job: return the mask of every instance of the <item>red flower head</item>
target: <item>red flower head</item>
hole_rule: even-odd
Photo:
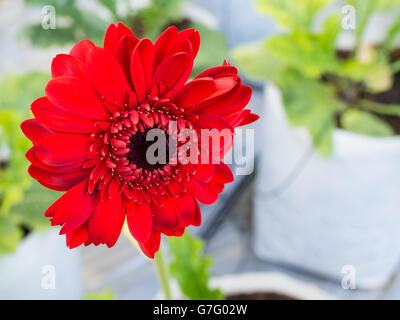
[[[82,40],[73,47],[70,53],[57,55],[52,62],[52,77],[45,89],[45,96],[34,101],[31,108],[35,118],[23,122],[21,127],[26,136],[34,143],[26,156],[31,163],[29,174],[44,186],[54,190],[67,191],[46,211],[45,216],[51,218],[51,224],[62,226],[60,234],[66,234],[67,247],[73,248],[83,244],[105,244],[110,247],[118,240],[126,216],[130,231],[146,255],[152,258],[159,247],[161,233],[170,236],[181,236],[188,225],[198,226],[202,220],[198,202],[210,204],[216,201],[225,184],[234,179],[228,166],[222,162],[215,164],[178,163],[151,164],[146,161],[146,150],[149,145],[145,135],[151,128],[157,128],[170,135],[169,123],[176,120],[178,133],[186,128],[199,132],[203,128],[229,129],[255,121],[259,117],[244,109],[248,103],[252,93],[250,88],[242,84],[235,67],[225,64],[208,70],[188,82],[200,43],[199,33],[191,28],[180,32],[174,26],[167,29],[154,44],[148,39],[138,39],[124,24],[111,24],[106,33],[103,48],[95,46],[90,40]],[[224,145],[220,149],[224,155],[231,145]],[[211,147],[207,150],[211,156],[213,152]],[[178,155],[182,144],[177,149]]]

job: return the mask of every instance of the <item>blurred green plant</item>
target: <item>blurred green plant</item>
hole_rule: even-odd
[[[40,47],[48,47],[54,45],[65,45],[75,43],[82,39],[89,39],[98,45],[102,44],[104,33],[109,23],[121,22],[128,26],[138,37],[145,37],[154,40],[170,25],[176,25],[178,29],[193,28],[198,29],[203,41],[193,69],[193,76],[212,66],[221,65],[226,56],[228,49],[223,35],[218,31],[210,28],[201,23],[192,20],[183,13],[182,4],[187,0],[150,0],[146,6],[133,10],[129,0],[94,0],[90,3],[98,8],[98,12],[104,12],[101,16],[92,10],[82,8],[77,0],[24,0],[27,4],[40,7],[47,5],[53,5],[56,11],[56,29],[43,29],[41,22],[31,25],[22,30],[21,36],[29,39],[33,45]]]
[[[115,296],[112,290],[108,288],[101,292],[97,292],[88,294],[84,299],[85,300],[115,300]]]
[[[239,68],[251,78],[257,80],[271,80],[281,89],[283,103],[290,123],[294,126],[305,126],[308,130],[316,148],[327,157],[332,151],[332,137],[333,129],[338,126],[356,133],[375,137],[389,136],[400,133],[400,101],[395,98],[390,101],[382,101],[380,94],[392,91],[392,96],[399,89],[400,81],[400,54],[394,59],[391,55],[395,46],[394,41],[400,33],[400,13],[388,30],[380,46],[363,45],[362,39],[368,22],[373,14],[379,11],[400,8],[400,0],[348,0],[347,4],[353,5],[356,13],[356,27],[354,32],[355,44],[353,50],[345,51],[337,49],[337,40],[342,27],[342,14],[339,8],[330,15],[319,30],[315,30],[315,18],[322,8],[337,2],[333,0],[256,0],[259,10],[272,16],[283,30],[281,34],[267,39],[258,44],[254,44],[238,47],[233,52],[233,58]]]
[[[223,299],[223,293],[218,289],[211,289],[208,284],[209,282],[209,268],[212,262],[212,258],[203,256],[203,243],[201,239],[191,236],[187,230],[182,237],[169,237],[168,241],[172,258],[170,266],[170,274],[176,279],[185,298],[193,300],[219,300]]]
[[[12,252],[17,248],[19,242],[27,232],[41,230],[50,224],[43,215],[48,206],[59,196],[55,192],[50,190],[43,192],[43,188],[31,179],[27,171],[29,164],[24,155],[31,145],[30,141],[24,136],[20,128],[20,123],[30,115],[29,106],[33,100],[42,95],[44,86],[50,76],[35,71],[24,75],[6,75],[0,83],[0,254]]]

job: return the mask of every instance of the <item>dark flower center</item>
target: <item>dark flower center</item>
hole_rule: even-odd
[[[149,147],[153,144],[158,143],[157,138],[155,138],[155,141],[147,141],[146,137],[150,129],[147,129],[143,132],[138,132],[130,137],[130,143],[126,146],[131,150],[126,154],[126,158],[129,160],[130,164],[135,164],[139,168],[150,171],[156,170],[162,168],[169,163],[169,135],[165,134],[166,144],[164,149],[166,154],[165,157],[165,163],[161,163],[159,162],[152,164],[148,162],[146,153]],[[160,150],[156,149],[154,153],[154,157],[159,157]]]

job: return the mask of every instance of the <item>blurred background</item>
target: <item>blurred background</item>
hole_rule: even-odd
[[[241,287],[248,293],[268,293],[258,298],[275,298],[400,299],[399,259],[400,255],[400,92],[400,0],[355,0],[343,1],[321,0],[51,0],[0,0],[0,299],[80,299],[84,298],[153,299],[160,290],[153,264],[134,248],[126,237],[121,236],[115,247],[84,247],[72,250],[65,249],[65,240],[42,214],[60,195],[41,186],[30,178],[27,171],[29,165],[24,155],[31,145],[18,128],[22,120],[31,117],[30,104],[44,93],[44,87],[49,79],[52,58],[59,53],[68,53],[74,43],[86,38],[100,46],[108,23],[122,21],[138,36],[154,40],[169,24],[184,28],[193,27],[200,31],[201,45],[192,76],[210,67],[220,65],[225,58],[238,67],[244,82],[254,89],[249,107],[262,118],[250,128],[255,130],[255,153],[248,156],[255,161],[255,171],[248,175],[238,175],[214,205],[202,206],[203,224],[189,231],[204,241],[204,253],[212,258],[210,269],[212,281],[227,293],[242,294],[234,288]],[[240,148],[252,149],[244,143]]]

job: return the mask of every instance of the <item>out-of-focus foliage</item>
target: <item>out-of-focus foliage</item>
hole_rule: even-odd
[[[10,213],[12,207],[23,199],[24,191],[30,187],[31,180],[27,174],[28,165],[25,159],[24,155],[29,146],[29,141],[24,137],[20,131],[19,126],[23,118],[19,113],[12,111],[0,111],[0,150],[1,155],[0,174],[0,254],[13,251],[16,247],[23,234],[15,222],[14,216]]]
[[[27,118],[30,113],[30,105],[35,99],[44,95],[44,89],[46,84],[50,79],[50,75],[40,72],[33,71],[23,74],[9,74],[5,75],[0,84],[0,110],[8,110],[19,111]]]
[[[320,9],[332,1],[330,0],[309,0],[305,1],[275,0],[256,0],[257,5],[262,12],[267,13],[274,17],[279,24],[279,25],[283,27],[300,28],[307,30],[311,28],[316,12]]]
[[[43,214],[52,201],[56,199],[56,192],[46,191],[31,179],[27,171],[29,164],[25,155],[32,143],[24,136],[20,128],[20,123],[30,115],[29,108],[31,102],[42,95],[45,84],[49,76],[41,73],[33,72],[23,75],[6,75],[0,84],[0,254],[14,251],[25,232],[43,229],[49,223]],[[41,189],[40,195],[38,189]]]
[[[342,124],[345,129],[351,132],[369,135],[371,136],[380,137],[392,136],[394,133],[392,128],[385,122],[381,120],[376,116],[371,113],[367,112],[357,109],[349,109],[344,112],[342,118]]]
[[[353,51],[345,52],[346,57],[341,56],[342,52],[338,51],[337,44],[338,35],[342,29],[342,17],[341,7],[331,12],[331,16],[326,19],[322,27],[317,30],[313,24],[316,16],[323,7],[334,5],[335,0],[256,0],[259,9],[272,16],[283,29],[282,33],[259,43],[240,47],[234,50],[233,57],[239,68],[250,77],[257,80],[271,80],[280,87],[287,115],[292,125],[306,126],[316,147],[325,155],[330,155],[332,148],[332,133],[336,125],[337,117],[343,114],[344,120],[342,124],[344,128],[350,131],[370,136],[386,136],[395,134],[393,129],[375,114],[383,113],[387,115],[398,116],[396,106],[375,103],[378,107],[366,109],[366,104],[359,102],[365,92],[375,94],[389,90],[393,84],[394,73],[400,70],[400,66],[389,59],[389,53],[394,47],[394,40],[400,33],[400,14],[390,27],[381,46],[366,46],[361,43],[365,28],[373,13],[394,8],[400,8],[400,2],[396,0],[350,0],[346,2],[355,6],[357,27],[354,33],[355,43]],[[349,112],[349,108],[358,110]]]
[[[203,256],[203,244],[202,240],[191,236],[188,231],[181,237],[169,237],[169,245],[172,256],[172,261],[170,267],[170,271],[172,275],[177,281],[184,296],[189,299],[196,300],[218,300],[223,299],[222,292],[218,289],[210,289],[208,285],[209,279],[209,268],[212,262],[211,258]]]
[[[176,25],[178,29],[193,28],[199,30],[202,40],[200,50],[193,71],[193,76],[210,67],[222,64],[227,54],[227,47],[223,34],[185,16],[182,10],[182,4],[187,0],[149,0],[148,5],[140,8],[133,9],[129,0],[114,1],[110,0],[92,0],[91,3],[105,14],[101,15],[95,15],[95,10],[90,10],[80,7],[79,1],[75,0],[24,0],[28,4],[40,7],[47,5],[53,5],[56,11],[56,29],[43,29],[41,22],[29,26],[22,31],[21,35],[28,38],[34,46],[45,47],[56,45],[63,45],[75,43],[82,39],[89,39],[98,45],[102,44],[104,33],[109,23],[121,22],[128,26],[138,37],[145,37],[154,40],[170,25]]]
[[[114,294],[111,289],[105,289],[105,290],[101,292],[91,293],[87,295],[84,299],[85,300],[115,300],[115,298]]]

